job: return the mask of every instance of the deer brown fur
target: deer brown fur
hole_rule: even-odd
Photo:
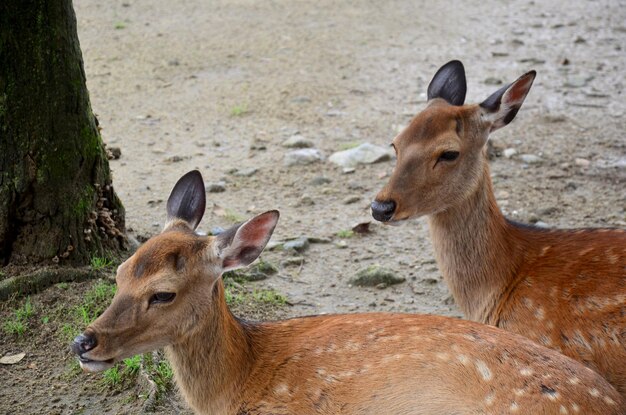
[[[215,237],[196,234],[193,229],[201,217],[205,202],[182,197],[192,208],[176,203],[164,232],[150,239],[117,270],[118,289],[110,306],[72,345],[84,370],[101,371],[126,357],[164,347],[172,365],[176,381],[186,401],[199,414],[277,415],[284,414],[494,414],[507,413],[546,414],[569,413],[613,415],[622,414],[626,404],[612,386],[594,372],[575,361],[514,334],[476,323],[438,316],[395,314],[328,315],[261,323],[245,322],[234,317],[227,307],[221,275],[224,270],[243,266],[253,261],[268,241],[278,219],[277,211],[266,212]],[[203,182],[199,174],[195,171],[181,178],[184,185],[172,192],[185,192],[187,187],[201,188]]]
[[[418,114],[406,129],[392,141],[399,159],[387,185],[380,191],[372,205],[374,216],[383,221],[392,222],[427,215],[438,264],[456,302],[468,318],[522,334],[538,343],[566,354],[600,373],[626,396],[626,231],[618,229],[600,229],[550,230],[514,223],[504,218],[495,201],[485,147],[489,133],[513,120],[536,76],[531,72],[495,94],[481,105],[450,104],[446,99],[450,94],[445,91],[436,91],[425,110]],[[463,71],[462,64],[452,61],[434,77]],[[456,89],[453,82],[445,87]],[[455,78],[465,80],[464,74]]]

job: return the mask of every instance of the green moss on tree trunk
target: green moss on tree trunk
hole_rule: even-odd
[[[91,110],[76,27],[76,20],[71,0],[3,0],[0,4],[0,264],[58,262],[72,264],[88,264],[92,256],[112,255],[124,248],[124,210],[112,187],[110,171],[95,117]]]

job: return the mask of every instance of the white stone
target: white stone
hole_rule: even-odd
[[[331,162],[342,167],[353,168],[360,164],[370,164],[391,159],[393,155],[392,151],[388,149],[368,143],[364,143],[354,148],[334,153],[328,158]]]
[[[316,149],[302,149],[291,151],[285,154],[284,159],[284,163],[286,166],[301,165],[306,165],[321,161],[323,157],[320,151]]]
[[[522,154],[521,156],[520,154],[520,158],[524,163],[531,164],[539,164],[543,161],[539,156],[532,154]]]
[[[503,155],[508,159],[512,157],[518,153],[516,149],[514,148],[508,148],[503,151]]]

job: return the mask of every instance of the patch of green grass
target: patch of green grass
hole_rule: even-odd
[[[145,371],[149,377],[157,385],[157,401],[160,400],[163,395],[173,384],[173,371],[168,361],[162,358],[158,358],[159,354],[147,353],[143,355],[143,363]],[[154,356],[156,355],[158,360],[155,363]]]
[[[18,320],[26,320],[30,318],[34,313],[34,309],[30,300],[29,296],[24,303],[23,306],[15,310],[15,315]]]
[[[166,360],[161,360],[156,367],[155,374],[153,378],[159,389],[162,393],[166,390],[171,386],[173,378],[173,371],[168,361]]]
[[[13,320],[7,320],[3,325],[3,329],[6,333],[10,335],[14,335],[20,337],[25,334],[26,330],[26,326],[24,322]]]
[[[69,284],[65,282],[59,282],[61,283],[57,283],[56,286],[57,287],[60,289],[65,290],[67,290],[69,286]]]
[[[242,104],[240,105],[235,105],[231,110],[231,115],[235,117],[241,116],[248,112],[248,109],[246,104]]]
[[[336,233],[336,236],[340,238],[350,238],[354,236],[354,231],[353,231],[349,229],[347,230],[341,230]]]
[[[230,306],[244,303],[246,299],[246,295],[243,293],[239,291],[235,290],[230,287],[227,286],[225,290],[225,299],[228,305]]]
[[[273,264],[269,262],[262,259],[259,259],[258,263],[256,264],[254,268],[259,272],[263,273],[267,275],[272,275],[277,273],[278,272],[278,268]]]
[[[272,289],[263,289],[261,290],[255,290],[253,293],[253,298],[257,301],[264,304],[274,305],[281,306],[286,304],[287,300],[285,296],[279,293]]]
[[[125,29],[126,27],[126,23],[122,22],[123,21],[119,21],[114,24],[114,28],[117,30]]]
[[[130,358],[124,359],[123,361],[125,369],[126,372],[131,375],[135,375],[139,373],[141,366],[141,355],[137,355]]]
[[[253,304],[266,305],[281,306],[287,304],[287,298],[283,295],[272,289],[255,289],[254,291],[250,292],[246,289],[239,286],[235,286],[226,282],[225,287],[225,298],[228,305],[231,306],[246,304],[255,305]]]
[[[116,291],[116,287],[115,285],[105,281],[100,281],[86,293],[83,302],[75,308],[75,316],[81,324],[87,325],[96,319],[109,305]]]
[[[141,368],[141,363],[142,355],[137,355],[130,358],[124,359],[122,363],[115,366],[103,372],[100,382],[101,386],[114,390],[121,390],[132,384],[136,377],[139,373]]]
[[[103,372],[101,381],[101,385],[106,387],[110,389],[118,389],[122,384],[122,375],[120,371],[117,366],[115,366]]]
[[[92,269],[97,270],[102,270],[108,268],[109,268],[113,265],[113,261],[103,257],[92,257],[91,260],[91,265]]]
[[[50,317],[48,316],[43,316],[41,319],[42,323],[44,324],[48,324],[50,320]]]
[[[29,319],[34,315],[34,308],[29,297],[27,297],[23,305],[18,308],[14,309],[12,317],[4,321],[2,327],[4,332],[10,335],[14,335],[20,337],[26,333],[28,326]]]
[[[84,328],[96,319],[109,305],[116,291],[116,285],[106,281],[100,280],[89,290],[84,294],[83,301],[72,309],[64,324],[60,327],[61,336],[63,341],[69,341],[82,332]]]

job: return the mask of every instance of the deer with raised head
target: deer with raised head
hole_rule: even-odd
[[[270,238],[279,217],[277,210],[263,213],[216,236],[203,236],[193,232],[204,214],[205,194],[203,180],[196,170],[182,177],[174,188],[167,203],[168,221],[163,232],[147,241],[117,271],[117,291],[110,307],[71,344],[84,371],[101,371],[128,357],[164,347],[182,395],[197,413],[253,415],[268,414],[523,414],[624,414],[626,404],[614,388],[596,373],[573,360],[514,334],[477,323],[437,316],[394,314],[328,315],[261,323],[245,322],[233,316],[226,305],[222,272],[249,264],[257,258]]]
[[[433,244],[439,267],[456,303],[469,319],[492,325],[524,335],[538,343],[557,350],[583,363],[603,376],[626,396],[626,231],[618,229],[545,229],[516,223],[505,218],[499,209],[494,196],[486,152],[486,145],[489,134],[511,122],[520,108],[535,78],[535,71],[528,72],[511,84],[500,89],[480,104],[464,105],[466,90],[465,71],[460,61],[452,61],[440,68],[428,86],[428,104],[393,141],[397,162],[390,179],[371,204],[372,217],[387,224],[427,215]]]

